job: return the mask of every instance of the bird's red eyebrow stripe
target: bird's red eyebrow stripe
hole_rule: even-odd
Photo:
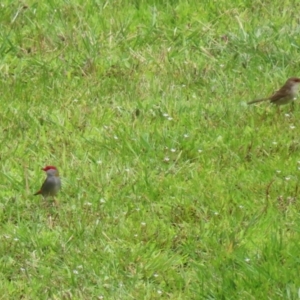
[[[56,170],[57,170],[57,168],[53,166],[47,166],[45,167],[41,170],[47,171],[51,169]]]

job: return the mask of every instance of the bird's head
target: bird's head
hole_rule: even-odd
[[[47,175],[54,176],[59,176],[59,174],[57,168],[54,166],[47,166],[41,169],[47,173]]]

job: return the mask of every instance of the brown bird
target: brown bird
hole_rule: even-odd
[[[290,77],[286,82],[281,88],[272,95],[271,96],[266,98],[258,99],[248,102],[248,105],[260,102],[269,100],[272,104],[278,105],[282,105],[287,104],[293,101],[297,95],[298,89],[300,82],[300,78],[294,77]]]

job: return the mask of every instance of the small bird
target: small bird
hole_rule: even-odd
[[[47,166],[41,169],[46,172],[47,176],[47,177],[42,186],[40,190],[33,195],[40,195],[40,194],[45,198],[49,197],[47,196],[51,196],[53,197],[57,194],[61,187],[61,182],[57,168],[53,166]]]
[[[290,77],[281,88],[272,95],[271,96],[266,98],[258,99],[248,102],[248,105],[260,102],[269,100],[272,104],[278,105],[282,105],[287,104],[293,101],[297,94],[299,85],[300,83],[300,78],[294,77]]]

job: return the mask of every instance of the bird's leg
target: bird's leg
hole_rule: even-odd
[[[295,109],[295,103],[294,102],[296,101],[292,101],[291,106],[290,113],[293,113]]]
[[[59,207],[59,203],[55,197],[53,197],[53,205],[57,207]]]

